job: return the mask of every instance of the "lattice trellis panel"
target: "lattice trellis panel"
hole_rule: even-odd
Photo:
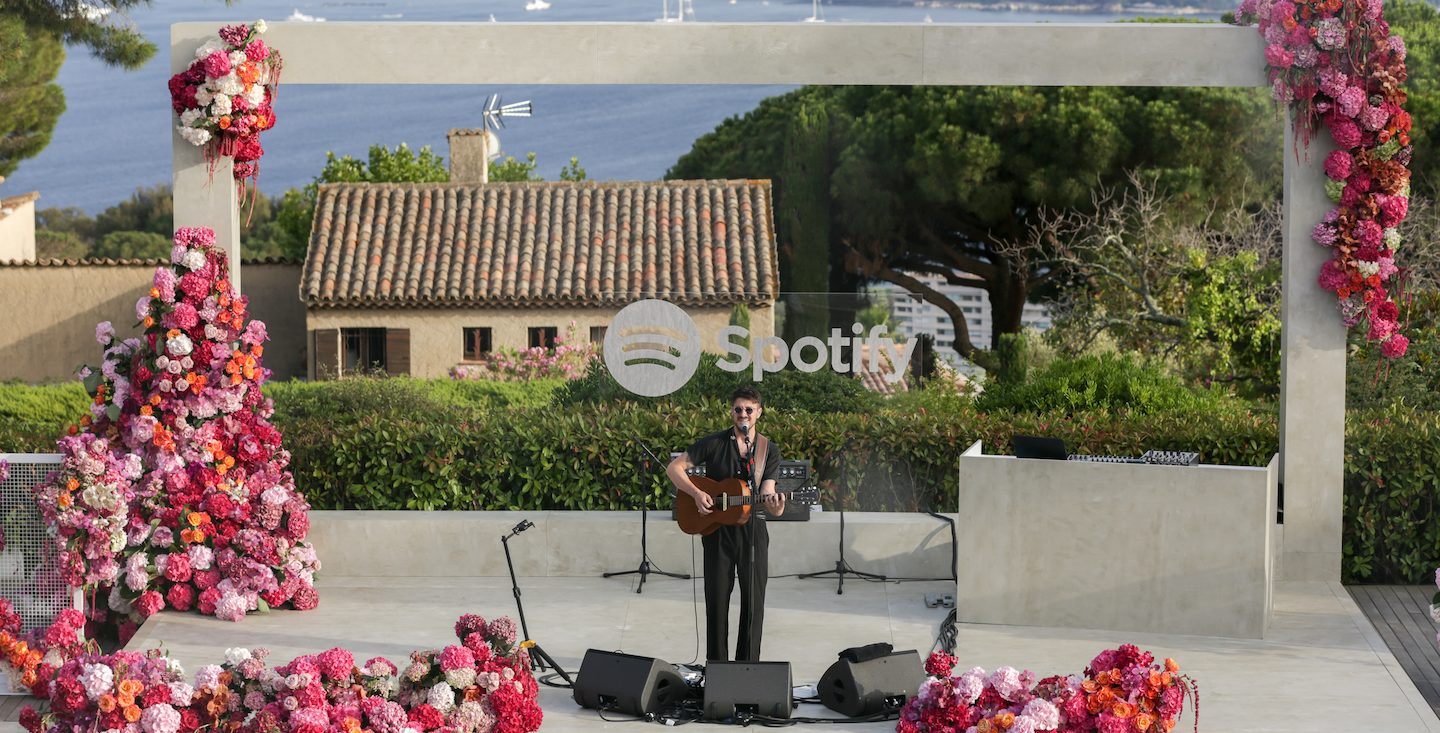
[[[0,485],[0,524],[4,533],[4,546],[0,553],[0,595],[9,600],[22,619],[24,631],[45,627],[66,607],[80,608],[78,591],[66,585],[55,570],[55,540],[47,531],[34,502],[31,488],[60,466],[59,454],[0,454],[0,459],[9,465],[9,475]]]

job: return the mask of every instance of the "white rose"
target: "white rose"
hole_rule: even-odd
[[[181,363],[178,361],[170,361],[165,370],[168,374],[177,375],[181,373],[183,369]]]
[[[204,267],[205,263],[205,256],[202,251],[195,249],[187,251],[182,260],[181,264],[192,271],[198,270]],[[183,353],[189,354],[188,351]]]
[[[268,27],[265,20],[261,19],[255,22],[253,29],[256,33],[261,34],[265,33]]]
[[[193,349],[193,344],[187,335],[182,333],[174,338],[167,340],[166,345],[167,351],[171,354],[177,356],[182,356],[191,353]]]

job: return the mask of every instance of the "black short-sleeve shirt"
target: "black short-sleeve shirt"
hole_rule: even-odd
[[[733,429],[726,429],[701,437],[685,451],[693,464],[705,466],[705,476],[714,480],[733,478],[750,479],[750,473],[745,464],[745,457],[740,456],[740,448]],[[752,490],[758,492],[764,480],[778,480],[781,458],[779,446],[770,440],[764,467],[756,467],[757,481],[752,482]]]

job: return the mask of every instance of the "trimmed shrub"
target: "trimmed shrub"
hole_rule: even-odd
[[[1193,390],[1158,367],[1146,365],[1126,355],[1103,354],[1069,359],[1058,359],[1023,382],[997,381],[990,382],[976,405],[981,411],[1074,413],[1126,409],[1145,414],[1194,411],[1215,407],[1226,401],[1222,395]]]

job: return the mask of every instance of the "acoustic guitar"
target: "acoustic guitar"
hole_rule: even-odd
[[[709,535],[723,525],[743,525],[749,521],[752,507],[758,504],[763,505],[764,501],[760,496],[754,494],[746,482],[736,477],[718,481],[702,476],[690,476],[696,487],[713,497],[712,513],[703,516],[693,498],[683,493],[677,494],[674,506],[677,523],[682,531],[688,534]],[[790,502],[813,503],[818,498],[818,491],[814,486],[783,492],[776,492]]]

